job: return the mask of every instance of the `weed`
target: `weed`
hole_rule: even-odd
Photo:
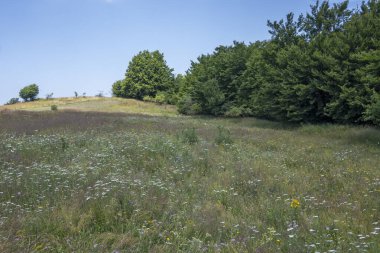
[[[230,131],[226,128],[223,126],[219,126],[221,125],[217,126],[217,133],[215,139],[215,143],[218,145],[229,145],[233,143],[233,142]]]
[[[190,144],[190,145],[198,143],[199,139],[195,129],[193,126],[193,128],[189,128],[182,130],[180,138],[183,142]]]
[[[379,252],[380,238],[379,194],[380,186],[379,129],[364,127],[321,125],[317,126],[309,125],[296,128],[283,127],[252,119],[218,119],[203,117],[160,117],[114,113],[59,111],[55,113],[15,111],[0,111],[0,252],[248,252]],[[233,144],[226,149],[214,144],[231,144],[233,139]],[[183,130],[183,124],[193,127]]]

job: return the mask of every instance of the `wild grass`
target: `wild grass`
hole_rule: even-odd
[[[0,115],[0,252],[380,252],[380,130],[373,128],[329,125],[281,126],[276,123],[246,119],[227,119],[130,115],[115,113],[75,112],[61,111],[62,106],[55,102],[60,109],[54,112],[3,111]]]
[[[51,110],[51,107],[55,105],[61,110],[87,111],[102,112],[125,113],[152,115],[159,115],[176,116],[177,114],[176,106],[166,105],[161,105],[153,103],[147,103],[132,99],[126,99],[111,97],[113,98],[99,97],[73,97],[71,98],[65,98],[43,99],[31,102],[19,103],[11,105],[0,106],[0,110],[15,110],[38,111],[46,111]]]

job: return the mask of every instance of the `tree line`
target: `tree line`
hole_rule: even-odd
[[[348,1],[332,4],[327,1],[318,1],[313,5],[308,13],[296,17],[291,12],[285,18],[278,21],[267,21],[271,40],[259,41],[248,44],[236,42],[229,46],[218,46],[213,53],[199,56],[193,63],[184,76],[173,76],[173,70],[168,67],[161,53],[144,51],[135,56],[130,63],[124,79],[113,84],[113,95],[121,97],[128,97],[152,101],[176,104],[182,114],[202,114],[232,116],[251,116],[269,119],[296,122],[380,123],[380,0],[370,0],[361,4],[360,8],[352,10],[348,8]]]

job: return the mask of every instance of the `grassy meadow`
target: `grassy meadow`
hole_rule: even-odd
[[[331,125],[286,125],[251,118],[241,119],[226,119],[178,116],[172,108],[128,100],[90,98],[74,106],[60,100],[35,102],[2,107],[0,118],[0,252],[263,252],[380,252],[380,130],[370,127]],[[58,111],[50,111],[51,101],[58,105]]]

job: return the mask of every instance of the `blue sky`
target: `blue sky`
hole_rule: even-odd
[[[109,96],[113,81],[122,79],[132,57],[142,50],[159,50],[164,53],[168,65],[178,73],[183,73],[190,67],[190,62],[203,53],[210,53],[219,45],[230,45],[234,40],[250,42],[269,38],[266,25],[267,20],[279,20],[291,11],[297,14],[306,12],[314,1],[298,0],[128,0],[0,0],[0,104],[4,103],[12,97],[17,97],[20,89],[28,84],[37,83],[40,88],[40,98],[53,91],[54,97],[73,96],[75,90],[80,94],[94,95],[100,91]],[[360,1],[353,1],[355,5]]]

